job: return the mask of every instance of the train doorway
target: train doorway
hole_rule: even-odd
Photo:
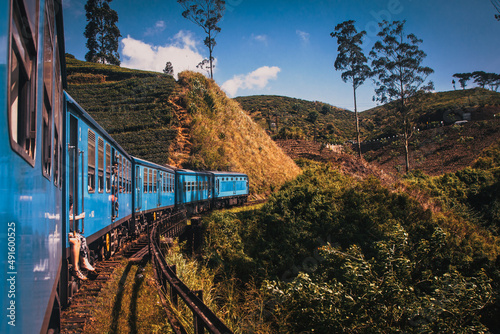
[[[70,129],[68,150],[69,168],[69,185],[70,205],[69,210],[70,218],[78,215],[84,212],[84,202],[83,167],[84,151],[80,150],[78,143],[78,139],[81,129],[79,126],[77,118],[71,115],[70,118]],[[84,218],[77,220],[70,219],[69,232],[84,232]]]

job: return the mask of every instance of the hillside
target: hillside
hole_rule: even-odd
[[[251,192],[255,194],[267,193],[298,175],[300,169],[237,104],[226,96],[214,82],[194,73],[183,72],[178,83],[170,76],[159,73],[127,69],[116,66],[86,63],[68,55],[67,60],[68,86],[67,91],[82,107],[132,155],[161,164],[168,164],[183,168],[238,171],[247,173],[251,181]]]
[[[410,146],[410,164],[412,169],[418,169],[430,175],[439,175],[460,170],[469,166],[478,158],[482,151],[500,140],[500,118],[486,121],[472,121],[462,125],[447,126],[424,130],[413,135]],[[400,141],[395,138],[362,144],[363,155],[366,160],[390,173],[405,172],[405,165],[404,150]]]
[[[273,190],[285,180],[290,180],[299,174],[300,170],[290,158],[271,139],[260,126],[254,123],[238,104],[227,96],[213,80],[209,80],[202,75],[190,72],[181,72],[179,76],[179,89],[173,101],[179,114],[186,132],[190,134],[189,142],[190,152],[188,157],[179,149],[171,155],[172,163],[194,169],[227,170],[241,171],[247,173],[252,181],[251,186],[254,192],[260,193],[269,189]],[[186,138],[179,136],[178,148],[185,146]]]
[[[236,97],[235,99],[250,115],[257,123],[275,138],[284,139],[307,139],[311,140],[315,139],[319,141],[331,143],[342,143],[347,140],[353,138],[355,133],[354,122],[354,115],[352,112],[342,109],[317,101],[312,102],[288,97],[263,95],[257,96]]]
[[[480,88],[473,88],[473,89],[449,91],[425,94],[416,105],[415,113],[416,117],[415,126],[422,129],[431,126],[436,126],[442,122],[446,125],[449,125],[456,121],[466,119],[474,121],[493,119],[494,115],[500,113],[500,93]],[[379,106],[363,112],[360,115],[360,124],[362,131],[362,138],[368,140],[392,136],[401,133],[401,121],[396,115],[394,109],[396,103],[393,102],[386,105]]]
[[[174,128],[176,121],[172,107],[167,101],[175,87],[175,81],[172,77],[153,72],[135,71],[116,66],[87,63],[67,56],[68,92],[103,128],[111,134],[124,149],[131,154],[164,165],[168,160],[168,149],[177,133]]]
[[[316,140],[322,142],[340,144],[355,138],[354,116],[351,111],[337,108],[321,102],[309,101],[286,97],[261,95],[235,98],[254,120],[277,139],[297,139]],[[416,116],[415,127],[424,128],[439,125],[442,120],[446,126],[458,120],[467,119],[474,121],[492,119],[494,115],[500,113],[500,93],[480,88],[425,94],[419,101],[415,111]],[[400,120],[396,115],[394,110],[395,102],[379,106],[360,113],[360,123],[361,135],[364,141],[392,136],[400,133]]]

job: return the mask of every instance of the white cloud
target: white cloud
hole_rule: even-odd
[[[310,34],[306,32],[300,30],[296,30],[296,33],[297,35],[303,43],[307,43],[309,42]]]
[[[195,67],[205,58],[200,52],[197,47],[198,43],[193,37],[191,33],[187,31],[180,31],[175,35],[170,44],[163,46],[159,46],[151,45],[139,40],[137,40],[129,36],[121,40],[122,46],[121,54],[123,57],[122,66],[137,69],[162,72],[168,60],[172,63],[174,70],[174,76],[185,70],[189,70],[199,72],[206,74],[205,72]]]
[[[223,83],[222,88],[231,97],[235,96],[239,89],[261,89],[265,87],[270,80],[275,80],[278,74],[281,70],[280,68],[275,66],[271,67],[267,66],[263,66],[250,73],[246,75],[236,75],[231,79]]]
[[[149,27],[144,34],[144,36],[149,36],[158,34],[164,31],[166,27],[166,25],[164,21],[161,20],[156,22],[154,27]]]
[[[260,42],[266,45],[267,45],[268,40],[267,35],[256,35],[252,34],[251,38],[256,41]]]

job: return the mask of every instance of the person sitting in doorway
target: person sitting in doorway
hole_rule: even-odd
[[[80,262],[81,264],[81,268],[85,270],[94,272],[95,268],[91,265],[88,259],[89,252],[85,237],[79,233],[76,232],[76,225],[74,222],[73,225],[74,231],[69,233],[68,237],[71,249],[70,252],[70,260],[73,266],[71,271],[72,275],[82,280],[86,280],[87,278],[80,270]],[[69,212],[70,220],[71,221],[75,222],[85,217],[85,213],[84,212],[76,216],[73,215],[73,205],[72,196],[70,196],[70,208]]]

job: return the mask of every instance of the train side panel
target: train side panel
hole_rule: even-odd
[[[175,204],[175,186],[174,182],[175,178],[175,173],[173,169],[162,166],[137,158],[133,158],[134,164],[135,199],[135,212],[142,212],[146,213],[162,209],[173,208]]]
[[[248,179],[248,175],[240,173],[235,173],[213,172],[214,178],[214,198],[219,199],[228,197],[243,196],[248,196],[249,192]]]
[[[110,238],[106,234],[116,227],[127,222],[132,216],[132,159],[70,96],[66,94],[67,106],[67,113],[66,126],[68,130],[66,139],[67,145],[67,162],[65,168],[66,172],[67,196],[66,200],[69,208],[69,196],[73,203],[73,211],[75,215],[85,212],[85,219],[75,222],[69,221],[69,215],[65,218],[68,232],[79,231],[85,235],[89,244],[102,238]]]
[[[212,195],[212,179],[211,174],[207,172],[203,172],[187,170],[176,170],[176,205],[180,207],[186,207],[193,213],[201,212],[209,208]]]
[[[62,18],[56,12],[56,4],[51,1],[33,1],[27,2],[0,0],[0,196],[0,272],[0,282],[2,318],[0,325],[0,333],[36,333],[47,330],[57,292],[57,285],[61,267],[62,243],[62,180],[61,176],[62,130],[62,68],[64,63],[60,50],[63,38],[58,32],[57,25],[62,25]]]

